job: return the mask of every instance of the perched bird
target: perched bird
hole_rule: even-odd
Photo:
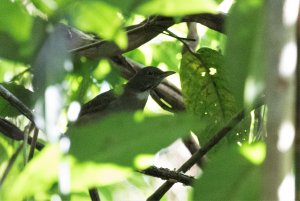
[[[82,106],[81,111],[77,120],[76,125],[80,125],[95,120],[100,119],[111,113],[120,112],[133,111],[143,109],[145,105],[150,94],[151,89],[155,88],[163,79],[170,75],[176,73],[173,71],[162,71],[158,68],[152,66],[143,68],[134,75],[124,86],[122,93],[118,94],[113,90],[108,91],[97,96],[93,99]],[[90,196],[93,201],[100,200],[100,198],[96,188],[90,188],[89,191]]]
[[[120,112],[130,111],[134,111],[139,109],[143,109],[145,105],[150,94],[151,89],[155,88],[164,78],[175,73],[174,71],[168,71],[164,72],[158,68],[150,66],[143,68],[134,75],[124,86],[122,93],[118,94],[113,90],[108,91],[97,96],[93,99],[82,106],[80,114],[76,124],[81,124],[85,122],[89,122],[94,120],[99,119],[111,113]]]

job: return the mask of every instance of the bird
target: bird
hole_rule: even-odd
[[[125,84],[121,93],[117,93],[114,89],[108,91],[100,94],[90,101],[81,106],[81,110],[75,123],[75,125],[80,126],[93,121],[98,120],[107,116],[113,113],[120,112],[128,112],[143,109],[145,106],[151,90],[158,86],[163,79],[175,73],[174,71],[163,71],[156,67],[150,66],[141,69]],[[89,189],[89,193],[92,200],[101,200],[96,188],[94,187]]]
[[[156,67],[152,66],[148,66],[141,69],[125,84],[121,93],[117,93],[114,89],[108,91],[100,94],[90,101],[86,103],[82,106],[76,122],[77,125],[81,125],[85,123],[100,119],[110,114],[120,112],[129,112],[138,110],[142,110],[145,106],[151,90],[160,84],[163,79],[177,72],[172,71],[163,71]]]

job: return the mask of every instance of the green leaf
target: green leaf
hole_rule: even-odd
[[[127,48],[127,36],[125,32],[122,28],[123,23],[118,10],[114,7],[110,5],[100,1],[83,1],[85,2],[78,3],[71,12],[75,26],[84,31],[91,32],[98,34],[102,38],[108,40],[113,40],[121,48]]]
[[[57,182],[59,170],[59,162],[62,156],[59,150],[60,150],[59,146],[53,146],[55,145],[44,148],[42,152],[28,163],[25,168],[19,175],[15,175],[15,179],[8,181],[3,187],[3,195],[4,200],[12,200],[16,201],[23,200],[28,197],[33,196],[39,193],[45,192],[51,188],[55,182]],[[27,184],[30,180],[30,185]]]
[[[201,119],[208,119],[209,125],[207,132],[202,133],[200,139],[205,140],[210,136],[226,122],[233,117],[237,110],[234,98],[226,86],[228,82],[223,73],[224,67],[224,57],[218,52],[208,48],[202,48],[194,55],[188,52],[183,55],[180,71],[180,75],[183,97],[188,111],[196,115]]]
[[[2,85],[9,91],[13,94],[28,107],[31,108],[33,107],[33,92],[27,89],[22,85],[18,85],[15,83],[0,83]],[[15,108],[5,99],[1,96],[0,97],[0,116],[5,117],[15,117],[21,114],[20,113],[16,108]]]
[[[26,41],[31,35],[32,19],[31,17],[17,2],[13,3],[11,1],[7,0],[3,0],[2,2],[1,0],[0,13],[0,32],[4,32],[6,33],[17,41],[20,42]]]
[[[170,70],[178,70],[178,68],[180,61],[177,56],[181,50],[182,47],[180,43],[173,41],[166,41],[161,43],[152,45],[153,49],[153,55],[152,64],[150,65],[157,66],[162,62],[165,63],[167,67],[168,66]]]
[[[211,160],[207,165],[203,173],[200,177],[195,184],[194,191],[194,200],[246,200],[261,200],[262,186],[262,166],[257,166],[250,162],[239,153],[241,152],[237,149],[227,149],[218,152]]]
[[[74,2],[70,1],[72,0],[56,0],[46,1],[36,0],[32,0],[32,2],[39,11],[49,16],[57,14],[59,10],[63,10],[69,5]]]
[[[94,161],[104,163],[115,163],[129,166],[133,164],[134,158],[139,154],[155,153],[160,149],[168,145],[178,138],[187,135],[192,127],[201,131],[204,123],[197,120],[189,115],[182,114],[174,116],[142,117],[142,116],[137,117],[130,114],[121,114],[110,115],[109,117],[97,122],[80,127],[71,127],[68,132],[71,140],[71,146],[70,153],[76,157],[80,161]]]
[[[71,179],[72,177],[71,190],[73,192],[80,192],[89,188],[97,186],[104,186],[113,184],[119,182],[123,181],[132,175],[133,172],[131,168],[119,166],[115,164],[106,164],[90,162],[74,162],[71,166]]]
[[[146,63],[146,58],[145,58],[146,56],[141,50],[137,49],[130,51],[124,54],[124,56],[125,56],[137,62],[144,64]]]
[[[178,0],[152,0],[143,4],[137,8],[137,12],[141,14],[148,15],[157,15],[176,16],[192,14],[207,12],[212,13],[216,12],[216,5],[214,1],[202,0],[184,0],[186,1]]]
[[[12,147],[9,142],[11,140],[7,138],[0,132],[1,136],[0,134],[0,154],[1,152],[0,159],[0,169],[2,169],[2,165],[6,164],[5,161],[6,161],[10,158],[9,157],[13,151],[13,147]]]
[[[248,105],[252,104],[255,99],[264,91],[264,81],[265,75],[264,75],[263,52],[263,41],[265,37],[263,30],[263,1],[257,0],[239,0],[234,5],[229,16],[227,26],[227,31],[228,38],[226,47],[225,64],[226,67],[224,72],[230,81],[228,85],[236,99],[238,107],[242,108],[245,102]]]
[[[144,2],[148,1],[146,0],[138,0],[140,1],[132,0],[127,0],[123,1],[117,0],[102,0],[103,2],[107,2],[106,3],[116,7],[122,11],[122,13],[126,13],[124,14],[128,15],[132,14],[132,10],[136,8],[138,6]]]

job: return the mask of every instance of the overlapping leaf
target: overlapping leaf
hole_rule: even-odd
[[[211,161],[207,166],[201,178],[196,182],[195,186],[194,195],[193,199],[198,200],[261,200],[262,188],[262,183],[261,179],[262,173],[262,166],[259,166],[259,164],[252,163],[244,157],[238,149],[226,149],[214,156],[214,160]]]
[[[95,123],[77,128],[77,127],[69,129],[69,135],[72,143],[70,153],[72,154],[81,161],[94,161],[104,163],[115,163],[128,166],[132,165],[134,157],[138,154],[145,153],[154,153],[163,147],[168,145],[178,138],[187,134],[191,128],[196,128],[201,131],[204,125],[190,115],[181,114],[173,116],[146,117],[143,119],[137,121],[132,114],[116,114]]]
[[[182,87],[183,96],[188,110],[199,117],[201,119],[208,119],[209,123],[207,130],[208,131],[200,134],[205,139],[210,136],[235,114],[237,111],[235,100],[228,88],[228,81],[223,73],[224,61],[222,54],[214,50],[207,48],[202,48],[194,54],[187,52],[183,57],[181,64],[180,74]],[[239,130],[243,131],[247,128],[242,128]]]

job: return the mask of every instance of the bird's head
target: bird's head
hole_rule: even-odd
[[[142,68],[141,70],[136,73],[136,75],[131,78],[128,82],[127,86],[131,88],[132,89],[139,91],[145,91],[150,90],[154,88],[166,77],[175,73],[174,71],[165,71],[165,72],[156,67],[149,66],[149,67]]]

